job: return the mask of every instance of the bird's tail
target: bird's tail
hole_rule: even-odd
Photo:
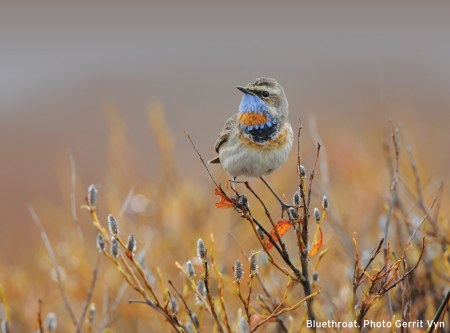
[[[208,161],[208,164],[216,164],[220,163],[220,159],[219,156],[216,157]]]

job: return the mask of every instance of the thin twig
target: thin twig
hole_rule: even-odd
[[[221,305],[222,311],[223,320],[228,333],[232,332],[229,322],[224,299],[223,296],[223,277],[217,265],[215,258],[215,241],[214,236],[212,233],[210,236],[211,242],[210,253],[211,263],[212,265],[218,281],[217,286],[218,292],[219,304]]]
[[[308,195],[308,199],[307,206],[309,210],[312,190],[312,185],[315,174],[315,172],[316,168],[320,153],[321,148],[321,144],[318,142],[317,141],[317,146],[316,155],[312,171],[311,172],[309,179]]]
[[[120,303],[123,298],[128,287],[128,283],[127,282],[123,282],[119,289],[113,302],[112,303],[108,308],[104,314],[104,318],[99,326],[99,332],[103,332],[113,321],[117,319],[117,317],[113,315],[116,311]],[[110,304],[105,302],[105,305]]]
[[[436,327],[436,324],[434,323],[438,322],[448,304],[450,300],[450,290],[448,290],[446,295],[439,307],[435,316],[432,321],[432,323],[428,331],[428,333],[432,333]]]
[[[411,274],[418,266],[423,256],[423,255],[425,248],[425,238],[423,238],[422,247],[419,257],[415,265],[409,270],[401,277],[387,287],[383,288],[382,290],[383,292],[387,292],[393,288]]]
[[[254,195],[264,208],[266,216],[267,216],[273,228],[274,232],[281,247],[281,249],[274,241],[271,234],[268,234],[262,226],[258,225],[263,232],[269,237],[269,239],[285,262],[291,269],[294,273],[298,280],[303,282],[304,278],[301,271],[293,264],[291,260],[288,252],[285,245],[280,236],[275,224],[267,207],[263,201],[256,193],[251,187],[248,182],[245,182],[247,189]]]
[[[386,259],[389,254],[387,253],[388,235],[390,222],[395,204],[397,199],[397,189],[399,169],[399,157],[400,153],[399,134],[399,127],[396,128],[392,128],[392,138],[394,147],[395,157],[395,165],[393,169],[392,179],[391,184],[391,195],[389,203],[388,210],[385,223],[384,238],[386,241],[384,245],[384,255]],[[393,318],[393,311],[391,299],[389,294],[387,291],[386,295],[386,299],[389,316],[391,318]]]
[[[216,322],[219,332],[224,332],[223,328],[217,315],[215,308],[214,300],[210,292],[209,281],[209,275],[208,262],[205,260],[203,261],[204,265],[204,276],[203,281],[205,285],[207,300],[209,304],[211,311],[211,313],[213,317]]]
[[[343,247],[346,251],[348,255],[353,255],[353,250],[351,237],[348,236],[348,233],[343,230],[341,220],[340,220],[336,211],[333,205],[327,209],[328,220],[331,222],[330,224],[337,235],[336,239],[337,238]],[[322,149],[319,161],[319,165],[321,178],[321,182],[318,186],[324,187],[321,192],[328,196],[329,198],[333,199],[332,191],[330,188],[330,179],[328,161],[327,153],[326,149]],[[321,138],[316,119],[317,118],[313,115],[308,116],[308,121],[311,139],[315,142],[324,142]],[[299,141],[298,143],[298,150],[299,148]],[[299,150],[297,153],[300,154]]]
[[[414,198],[417,203],[417,205],[421,208],[422,212],[427,210],[423,193],[423,188],[421,179],[415,158],[411,148],[409,147],[407,150],[409,156],[410,164],[411,168],[413,172],[416,186],[417,194],[417,198],[418,199]],[[439,210],[437,210],[436,213],[436,218],[434,218],[430,216],[429,219],[434,232],[437,233],[437,229],[436,220],[438,219],[438,215],[437,215]],[[439,186],[442,187],[442,184]]]
[[[128,282],[123,282],[118,291],[114,300],[111,305],[110,305],[100,326],[99,331],[101,332],[107,327],[111,324],[115,317],[113,315],[116,311],[120,303],[124,296],[128,286]],[[145,256],[149,248],[149,244],[147,242],[145,246],[141,251],[140,251],[136,257],[136,261],[141,261]]]
[[[171,280],[168,280],[169,285],[170,285],[181,300],[190,318],[192,323],[193,323],[195,328],[198,333],[200,333],[200,331],[196,324],[196,322],[193,317],[193,313],[188,305],[186,301],[182,295],[173,284]]]
[[[121,207],[121,209],[117,217],[119,219],[121,218],[126,211],[128,207],[132,197],[134,193],[135,187],[135,185],[132,185],[130,189]]]
[[[297,235],[297,241],[299,248],[300,259],[302,270],[302,275],[304,278],[302,285],[304,290],[305,296],[309,296],[312,292],[308,266],[308,232],[309,210],[314,176],[316,167],[320,152],[321,145],[317,142],[317,151],[314,165],[309,178],[309,185],[307,189],[305,180],[300,171],[301,167],[300,150],[300,137],[301,125],[298,130],[298,148],[297,167],[299,179],[299,187],[302,193],[303,213],[303,218],[301,226],[301,230],[298,230]],[[312,306],[313,298],[307,300],[308,319],[315,320],[315,315]]]
[[[100,252],[97,256],[97,258],[93,271],[93,273],[91,281],[89,288],[87,292],[87,295],[83,305],[82,311],[80,316],[76,330],[77,333],[81,333],[83,324],[89,305],[91,302],[92,297],[94,288],[95,288],[96,283],[98,274],[98,269],[100,264],[100,260],[102,256]]]
[[[438,221],[439,217],[439,215],[442,199],[443,198],[444,184],[445,183],[441,182],[440,185],[441,190],[439,194],[437,203],[436,207],[435,214],[434,218],[430,219],[430,220],[433,224],[433,221]]]
[[[44,332],[42,320],[42,300],[38,300],[38,309],[35,326],[36,330],[36,331],[43,332]]]
[[[406,150],[408,154],[409,155],[411,168],[413,172],[415,180],[417,193],[419,202],[424,202],[424,198],[423,193],[421,179],[418,170],[417,164],[413,154],[412,151],[411,147],[408,147]]]
[[[252,328],[251,332],[254,332],[260,327],[267,322],[273,318],[277,317],[282,314],[286,312],[292,311],[296,309],[300,306],[305,302],[306,302],[320,293],[320,290],[319,290],[315,292],[307,296],[306,296],[300,301],[293,305],[294,306],[284,308],[271,314]]]
[[[402,286],[401,290],[402,320],[408,322],[410,321],[411,309],[412,302],[411,299],[411,295],[410,282],[408,278],[406,278],[404,283],[400,285]],[[407,261],[404,257],[402,260],[403,269],[405,273],[406,272],[408,267],[407,265]],[[405,333],[406,333],[410,332],[409,331],[408,327]]]
[[[36,212],[31,204],[29,204],[28,209],[32,218],[32,219],[38,228],[41,236],[41,238],[53,263],[60,292],[63,299],[64,304],[74,325],[78,327],[78,322],[64,289],[61,272],[57,261],[56,256],[46,231]]]
[[[244,308],[246,315],[248,324],[250,325],[250,321],[251,315],[249,311],[249,305],[244,298],[241,291],[241,283],[238,281],[236,281],[237,285],[237,289],[236,292]]]
[[[75,160],[72,153],[69,150],[69,157],[71,169],[71,188],[70,197],[71,213],[73,222],[76,226],[81,242],[84,243],[84,238],[78,218],[77,214],[76,193],[75,194],[76,188],[76,183],[77,179],[76,172],[76,167]]]
[[[269,190],[276,198],[280,204],[282,209],[282,212],[281,217],[283,218],[284,211],[288,209],[289,207],[293,207],[292,206],[285,204],[278,194],[275,191],[265,178],[263,176],[259,176],[260,180],[264,183]]]
[[[264,209],[265,213],[271,224],[275,234],[277,238],[277,240],[281,247],[283,253],[280,253],[282,256],[287,253],[286,248],[284,242],[283,242],[274,222],[268,209],[264,202],[256,193],[251,187],[249,183],[246,181],[244,183],[247,188],[257,199],[260,203]],[[264,178],[260,178],[264,181],[265,182]]]
[[[388,238],[388,235],[390,222],[397,195],[398,174],[399,172],[399,153],[400,155],[399,148],[399,130],[397,127],[396,129],[392,128],[392,138],[394,146],[395,156],[395,164],[393,169],[393,173],[391,183],[391,194],[385,223],[384,238],[387,242]],[[385,254],[384,252],[385,258],[388,254],[386,252],[387,247],[387,243],[386,241],[384,246]]]
[[[269,220],[274,230],[275,236],[276,236],[279,243],[282,244],[282,241],[275,224],[266,206],[262,200],[256,193],[249,184],[248,182],[244,182],[244,183],[247,188],[256,198],[261,204],[262,205]],[[260,226],[259,221],[257,224],[260,229],[264,232],[269,239],[270,241],[277,250],[281,256],[283,251],[278,245],[269,232],[267,232],[265,228],[261,225]],[[246,207],[246,209],[248,213],[251,217],[253,217],[248,207]],[[245,211],[244,214],[246,213]]]
[[[373,254],[364,268],[362,273],[360,274],[362,275],[367,271],[369,267],[376,257],[380,251],[381,247],[384,242],[384,238],[382,238],[379,242],[377,247],[374,252],[374,254]]]
[[[389,263],[389,257],[386,257],[383,266],[375,271],[373,275],[364,272],[365,280],[369,280],[372,281],[368,290],[368,294],[363,291],[366,296],[366,299],[360,303],[360,309],[356,321],[360,327],[361,330],[363,320],[365,316],[374,303],[389,292],[393,288],[406,279],[416,270],[423,256],[425,245],[425,238],[423,240],[421,251],[418,259],[415,265],[396,280],[392,282],[397,275],[399,267],[404,259],[404,251],[402,255],[402,259]],[[375,257],[379,252],[381,243],[380,242],[374,255]],[[354,282],[354,286],[360,283]],[[387,248],[389,252],[389,241]],[[356,277],[353,281],[357,281]],[[358,261],[358,253],[357,256],[357,263]],[[357,267],[356,263],[354,267]],[[356,242],[355,247],[356,249]]]
[[[207,165],[199,151],[193,141],[190,134],[189,133],[185,131],[185,134],[191,143],[197,154],[202,163],[209,175],[209,176],[217,188],[221,188],[216,181],[212,175]]]
[[[439,192],[437,193],[430,207],[427,211],[425,215],[415,229],[411,235],[407,243],[408,244],[410,244],[414,238],[415,235],[420,228],[427,219],[430,213],[437,201],[437,200],[439,193]],[[440,187],[438,191],[440,191]]]
[[[258,221],[254,218],[249,209],[244,216],[250,223],[253,230],[257,238],[268,257],[269,262],[279,270],[285,275],[290,276],[293,280],[297,281],[302,281],[301,277],[301,273],[297,268],[298,276],[291,275],[286,268],[280,266],[275,260],[264,241],[260,238],[257,230],[256,229],[255,225],[259,227],[268,238],[271,243],[277,250],[281,254],[281,250],[273,238],[271,234],[268,233]],[[296,269],[292,262],[290,267]],[[285,260],[285,258],[282,259]]]
[[[205,308],[212,316],[212,312],[210,306],[208,302],[203,296],[198,289],[197,286],[194,281],[179,262],[175,262],[175,265],[180,272],[185,276],[192,290],[205,307]]]
[[[262,297],[262,295],[260,295],[260,300],[264,306],[263,306],[268,312],[272,313],[275,309],[276,307],[274,298],[271,295],[265,286],[258,272],[252,276],[256,277],[257,281],[258,281],[265,296],[270,300],[272,307],[271,307],[266,303],[264,301]],[[243,258],[247,258],[247,256],[242,246],[238,241],[232,232],[228,232],[228,233],[233,240],[240,249]],[[285,325],[281,317],[278,317],[277,320],[280,326],[280,329],[284,332],[288,332],[288,330]],[[249,295],[250,297],[250,292]]]

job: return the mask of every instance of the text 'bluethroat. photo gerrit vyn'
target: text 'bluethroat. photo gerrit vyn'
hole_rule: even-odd
[[[262,177],[270,173],[281,166],[287,159],[293,143],[293,131],[288,119],[288,102],[282,86],[274,79],[262,77],[255,80],[244,87],[237,87],[244,94],[239,107],[239,112],[228,119],[219,135],[215,145],[215,149],[219,156],[209,162],[212,163],[220,163],[226,172],[232,176],[234,181],[238,176],[259,177],[266,183]]]

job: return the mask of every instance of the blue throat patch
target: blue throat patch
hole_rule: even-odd
[[[253,112],[260,113],[264,113],[267,117],[267,122],[263,124],[246,126],[247,125],[241,125],[247,132],[251,132],[264,130],[271,129],[273,125],[277,124],[276,118],[272,118],[269,113],[269,108],[265,102],[262,99],[255,95],[244,93],[244,94],[239,107],[239,114]]]
[[[268,112],[269,109],[265,102],[261,100],[258,96],[245,93],[244,94],[239,107],[239,111],[240,113],[247,112],[256,112],[260,113],[264,112]]]

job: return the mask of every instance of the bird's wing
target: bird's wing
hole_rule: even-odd
[[[216,141],[215,146],[215,150],[218,154],[219,153],[219,149],[222,144],[227,141],[228,138],[230,133],[236,124],[237,114],[236,114],[228,118],[228,119],[225,123],[223,128],[220,133],[218,138]],[[220,163],[219,157],[215,157],[217,158],[212,159],[209,163]]]
[[[225,123],[223,128],[220,133],[218,138],[216,141],[215,146],[215,150],[218,154],[220,146],[225,142],[226,142],[232,129],[233,129],[236,124],[237,115],[236,114],[228,118],[228,119]]]

